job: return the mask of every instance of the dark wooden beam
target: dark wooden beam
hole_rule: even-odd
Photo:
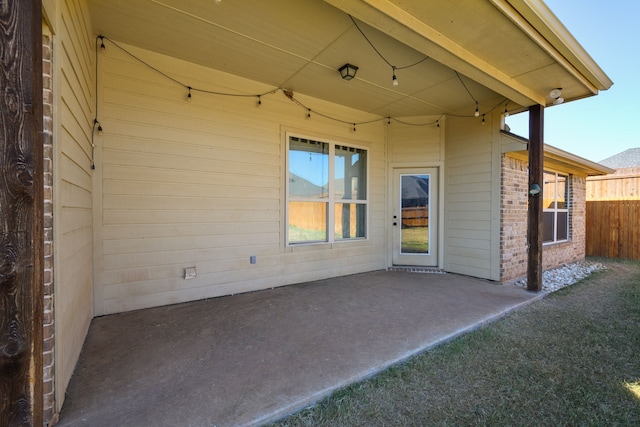
[[[540,193],[536,195],[529,194],[528,213],[528,231],[527,235],[528,247],[527,289],[531,291],[542,291],[542,257],[543,247],[542,243],[543,229],[542,215],[543,211],[543,195],[542,191],[544,187],[543,179],[544,173],[544,141],[543,137],[544,129],[544,106],[536,105],[529,108],[529,144],[528,148],[529,178],[529,188],[536,184],[540,187]]]
[[[43,302],[43,144],[42,39],[42,0],[0,0],[0,177],[0,321],[0,426],[43,426],[42,352]]]

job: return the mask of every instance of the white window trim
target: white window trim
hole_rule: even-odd
[[[566,189],[565,202],[566,208],[560,209],[556,207],[552,208],[543,208],[543,212],[551,212],[554,214],[553,231],[554,240],[545,242],[543,242],[543,246],[553,245],[563,243],[569,242],[571,235],[570,220],[571,216],[569,207],[571,206],[570,201],[571,194],[570,193],[570,181],[571,175],[553,171],[545,170],[544,174],[551,174],[555,175],[554,196],[554,206],[557,206],[558,196],[558,176],[563,176],[566,180]],[[558,224],[558,212],[567,212],[567,239],[557,240]]]
[[[321,137],[315,137],[294,133],[287,132],[285,135],[286,140],[285,155],[285,169],[286,173],[285,184],[285,247],[297,247],[317,245],[329,245],[358,242],[369,240],[370,226],[370,151],[369,147],[349,142],[336,141]],[[334,180],[335,172],[335,146],[338,145],[363,150],[367,152],[366,174],[366,191],[365,200],[350,200],[349,203],[365,205],[365,237],[361,238],[339,239],[335,240],[335,207],[336,201],[334,192],[335,184]],[[329,197],[325,199],[305,198],[300,198],[290,199],[289,195],[290,179],[289,154],[290,150],[290,142],[292,137],[325,143],[329,145],[329,166],[328,170],[329,178]],[[291,200],[302,202],[320,202],[327,203],[327,240],[320,241],[298,242],[291,243],[289,239],[289,206]]]

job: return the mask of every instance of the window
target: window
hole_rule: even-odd
[[[568,176],[558,174],[551,172],[544,172],[543,205],[543,243],[548,243],[564,241],[568,240],[569,236],[568,186]]]
[[[288,157],[287,244],[294,244],[344,241],[366,238],[367,198],[367,150],[353,147],[291,136],[288,141]]]

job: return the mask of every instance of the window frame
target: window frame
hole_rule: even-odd
[[[553,186],[554,192],[552,200],[553,205],[552,209],[543,205],[543,217],[545,213],[551,213],[553,216],[553,239],[545,241],[544,238],[544,230],[545,224],[543,219],[543,245],[551,245],[570,241],[571,235],[570,221],[571,215],[570,208],[571,204],[570,201],[571,193],[570,189],[571,175],[563,173],[548,170],[544,170],[543,174],[545,175],[549,174],[555,177]],[[566,214],[566,238],[558,239],[558,215],[563,213]],[[558,208],[559,197],[558,188],[559,177],[565,178],[565,183],[564,202],[565,208]],[[543,196],[547,201],[549,198],[547,192],[543,190]],[[544,185],[544,190],[548,189],[546,181]]]
[[[285,160],[285,215],[284,234],[286,247],[295,247],[315,245],[322,245],[352,242],[359,242],[369,240],[370,196],[370,151],[368,147],[350,142],[337,141],[321,137],[311,137],[296,133],[286,133]],[[291,175],[290,145],[293,138],[327,144],[329,148],[328,175],[328,197],[291,197],[290,193],[291,187]],[[336,197],[335,161],[336,157],[336,147],[345,147],[357,150],[361,150],[366,153],[365,178],[365,194],[363,199],[345,199]],[[307,202],[326,203],[326,217],[325,221],[326,231],[326,240],[314,240],[295,242],[290,242],[290,202]],[[346,203],[364,206],[364,237],[356,237],[344,239],[336,239],[335,226],[336,217],[335,213],[336,205]]]

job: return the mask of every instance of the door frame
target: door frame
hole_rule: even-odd
[[[393,217],[394,207],[397,202],[394,198],[394,176],[397,171],[418,169],[423,168],[436,169],[438,181],[438,196],[435,202],[437,203],[438,223],[435,231],[437,235],[438,242],[437,253],[437,269],[444,269],[444,249],[445,245],[444,236],[445,223],[444,208],[445,203],[444,182],[444,162],[412,162],[410,163],[390,163],[387,176],[387,186],[388,202],[386,219],[387,255],[387,268],[393,267]],[[435,268],[433,267],[424,267],[427,268]]]

